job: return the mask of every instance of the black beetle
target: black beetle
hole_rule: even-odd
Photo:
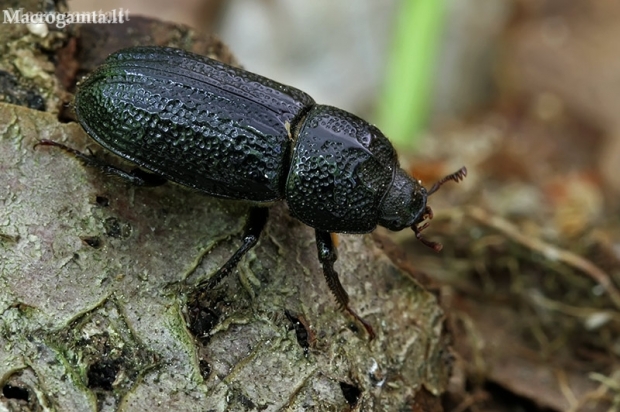
[[[464,168],[440,180],[428,191],[399,167],[396,152],[386,137],[374,126],[352,114],[331,106],[319,105],[306,93],[263,77],[184,50],[160,47],[134,47],[115,52],[79,85],[74,104],[77,119],[88,134],[104,147],[150,171],[126,172],[55,142],[43,140],[39,144],[62,147],[88,164],[124,178],[137,185],[158,185],[170,180],[217,197],[245,200],[254,203],[244,230],[243,244],[215,275],[200,286],[205,287],[214,285],[231,272],[245,253],[256,244],[268,217],[266,202],[285,199],[293,216],[315,229],[318,254],[327,283],[340,305],[365,326],[370,336],[375,336],[372,328],[349,307],[349,298],[333,268],[337,255],[330,233],[368,233],[380,225],[395,231],[410,227],[422,242],[438,251],[441,245],[423,239],[420,233],[428,224],[422,221],[433,217],[426,198],[448,180],[459,181],[467,174]]]

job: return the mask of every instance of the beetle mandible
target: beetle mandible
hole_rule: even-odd
[[[309,95],[297,89],[209,58],[178,49],[152,46],[123,49],[112,54],[78,86],[74,104],[77,119],[86,132],[103,147],[149,171],[136,170],[127,172],[56,142],[43,139],[39,144],[59,147],[73,154],[85,163],[121,177],[137,185],[157,185],[169,180],[217,197],[249,201],[253,203],[244,231],[243,244],[219,270],[199,287],[212,287],[235,268],[242,256],[257,243],[268,217],[266,203],[285,199],[291,215],[315,229],[318,255],[328,285],[341,307],[363,324],[372,339],[373,328],[355,312],[333,266],[337,256],[331,233],[369,233],[379,224],[395,232],[410,227],[421,242],[439,251],[441,245],[424,239],[421,234],[432,214],[426,198],[448,180],[459,182],[467,175],[465,168],[443,178],[428,190],[399,167],[396,151],[379,129],[354,115],[334,107],[316,104]]]

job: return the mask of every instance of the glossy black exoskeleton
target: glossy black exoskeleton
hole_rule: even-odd
[[[421,238],[420,231],[428,225],[422,221],[432,216],[426,198],[447,180],[460,181],[466,174],[465,167],[441,180],[428,191],[400,168],[395,150],[385,136],[376,128],[355,115],[331,106],[317,105],[309,95],[297,89],[208,58],[177,49],[158,47],[136,47],[115,52],[79,85],[74,104],[78,121],[89,135],[107,149],[151,172],[135,171],[128,173],[55,142],[44,141],[40,144],[58,146],[74,154],[86,163],[122,177],[138,185],[155,185],[170,180],[214,196],[250,201],[256,204],[252,209],[245,229],[243,245],[207,283],[212,286],[233,270],[243,255],[255,245],[267,219],[267,209],[259,204],[285,199],[292,215],[315,229],[318,253],[328,285],[342,307],[362,323],[372,337],[372,328],[349,307],[349,299],[333,268],[337,256],[330,233],[368,233],[380,225],[395,231],[411,227],[419,239],[437,250],[441,245]]]

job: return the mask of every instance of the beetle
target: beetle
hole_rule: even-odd
[[[129,173],[57,142],[42,140],[37,144],[59,147],[73,154],[86,164],[118,176],[136,185],[151,186],[162,184],[169,180],[213,196],[248,201],[253,204],[244,229],[242,245],[212,277],[198,285],[206,288],[214,286],[235,268],[243,255],[256,244],[267,220],[269,202],[286,200],[291,215],[315,230],[318,255],[327,283],[339,305],[363,325],[372,339],[373,328],[350,307],[348,294],[342,286],[334,267],[337,255],[331,233],[369,233],[379,225],[394,231],[411,228],[419,240],[438,251],[442,246],[421,236],[433,214],[426,199],[446,181],[461,181],[467,174],[465,167],[443,178],[428,190],[400,168],[396,151],[379,129],[356,116],[335,107],[317,104],[309,95],[297,89],[215,60],[179,49],[151,46],[141,46],[116,51],[78,85],[74,105],[77,120],[88,134],[103,147],[139,166]]]

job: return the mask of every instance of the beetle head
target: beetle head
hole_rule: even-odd
[[[429,189],[425,189],[420,183],[409,176],[400,167],[396,170],[392,184],[383,200],[381,207],[381,215],[379,219],[379,224],[391,230],[397,231],[409,227],[413,230],[418,240],[437,251],[441,250],[442,245],[424,238],[420,233],[429,226],[428,220],[432,219],[433,215],[431,208],[426,204],[428,196],[434,193],[447,181],[460,182],[467,174],[467,169],[463,167],[456,172],[442,178]]]
[[[400,168],[396,168],[391,185],[383,199],[380,210],[379,224],[390,230],[398,231],[411,226],[420,220],[422,215],[426,211],[427,191],[419,182],[408,175]]]

